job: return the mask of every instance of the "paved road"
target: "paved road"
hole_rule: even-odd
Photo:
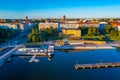
[[[20,45],[25,43],[27,40],[27,34],[28,36],[29,32],[22,32],[19,36],[7,42],[2,45],[0,45],[0,48],[7,46],[8,46],[8,48],[2,52],[0,52],[0,56],[4,55],[5,53],[10,51],[11,49],[15,48],[16,45]],[[13,46],[14,47],[9,47],[9,46]],[[24,36],[24,37],[23,38],[23,36]]]
[[[25,31],[27,32],[21,32],[21,34],[17,37],[11,40],[6,42],[1,45],[0,44],[0,48],[11,45],[16,45],[17,43],[17,45],[25,43],[26,40],[27,42],[27,35],[31,32]],[[23,36],[24,36],[24,37],[23,38]]]
[[[15,47],[8,47],[7,49],[1,52],[0,51],[0,56],[1,56],[5,53],[13,49]]]

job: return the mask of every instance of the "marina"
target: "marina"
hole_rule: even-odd
[[[71,53],[61,52],[57,50],[55,50],[53,54],[55,55],[52,59],[52,61],[49,61],[47,56],[37,56],[34,58],[35,60],[31,62],[29,62],[30,60],[34,55],[30,56],[23,56],[25,58],[22,58],[22,56],[16,56],[13,57],[11,62],[4,64],[0,69],[0,80],[29,80],[27,79],[33,80],[37,78],[39,80],[39,79],[46,80],[59,80],[57,79],[62,80],[72,80],[76,79],[82,80],[86,80],[90,79],[95,80],[119,80],[120,78],[120,69],[119,67],[109,68],[105,68],[87,69],[80,69],[76,70],[74,66],[75,66],[76,62],[76,60],[79,61],[79,64],[83,64],[98,63],[99,63],[101,58],[103,60],[102,63],[110,62],[111,63],[116,62],[120,62],[120,52],[119,52],[115,49],[110,49],[106,50],[102,49],[104,50],[89,50],[81,52],[73,52]],[[37,63],[36,59],[39,60]],[[60,75],[63,77],[60,77]],[[48,77],[45,76],[47,75]],[[17,77],[12,77],[15,76]],[[63,76],[68,76],[66,77]],[[56,76],[53,76],[54,75]],[[22,77],[23,76],[25,77]],[[102,78],[99,78],[100,77]]]
[[[49,61],[53,56],[54,54],[53,55],[54,50],[54,46],[50,46],[50,44],[48,47],[44,47],[34,48],[36,47],[28,48],[24,48],[23,45],[17,45],[19,46],[15,46],[15,48],[14,48],[8,52],[1,56],[0,57],[0,67],[5,64],[3,63],[6,63],[6,60],[12,56],[33,56],[29,62],[37,62],[40,60],[34,58],[37,56],[48,56]]]

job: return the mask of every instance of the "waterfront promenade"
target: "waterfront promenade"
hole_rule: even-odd
[[[111,46],[105,45],[100,46],[96,45],[92,46],[86,45],[88,46],[73,46],[69,45],[65,45],[63,46],[55,46],[55,49],[58,50],[65,50],[78,49],[116,49],[116,48]]]

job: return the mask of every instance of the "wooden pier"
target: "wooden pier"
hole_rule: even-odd
[[[76,70],[81,69],[91,69],[104,68],[109,68],[120,67],[120,62],[117,62],[113,63],[101,63],[89,64],[77,64],[75,65],[75,69],[78,69]]]
[[[33,57],[32,55],[32,57],[29,61],[29,62],[33,62],[36,56],[35,54]]]

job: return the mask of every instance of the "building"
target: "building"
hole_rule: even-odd
[[[58,40],[56,43],[57,46],[63,46],[64,45],[64,41],[62,40]]]
[[[64,15],[62,19],[62,22],[66,22],[66,16]]]
[[[120,23],[116,22],[110,22],[109,24],[113,26],[114,28],[120,24]]]
[[[7,21],[5,20],[0,20],[0,23],[5,23]]]
[[[33,25],[32,23],[26,24],[28,23],[23,23],[19,24],[19,26],[20,30],[25,31],[29,30]]]
[[[70,22],[64,22],[58,23],[61,29],[62,28],[69,28],[78,29],[79,26],[90,27],[99,27],[99,22],[80,22],[76,21],[72,21]]]
[[[20,28],[22,31],[26,28],[24,28],[24,24],[20,24]]]
[[[79,26],[92,27],[99,27],[99,22],[78,22]]]
[[[105,29],[106,26],[107,28],[108,22],[100,22],[99,27],[100,30]]]
[[[112,25],[115,29],[116,30],[120,31],[120,23],[112,23]]]
[[[9,28],[18,29],[18,25],[13,23],[0,23],[0,27],[5,28]]]
[[[26,16],[25,20],[28,20],[28,16]]]
[[[60,23],[60,28],[78,28],[79,26],[79,24],[77,23],[72,23],[74,22],[70,23],[66,22],[67,23]]]
[[[116,26],[115,29],[115,30],[120,31],[120,24]]]
[[[75,29],[71,28],[62,28],[62,34],[66,36],[73,37],[81,37],[81,30],[74,28]]]
[[[58,28],[58,23],[54,23],[50,22],[52,23],[46,22],[44,23],[40,23],[38,24],[39,30],[42,29],[44,29],[52,27],[55,29],[56,28]]]

